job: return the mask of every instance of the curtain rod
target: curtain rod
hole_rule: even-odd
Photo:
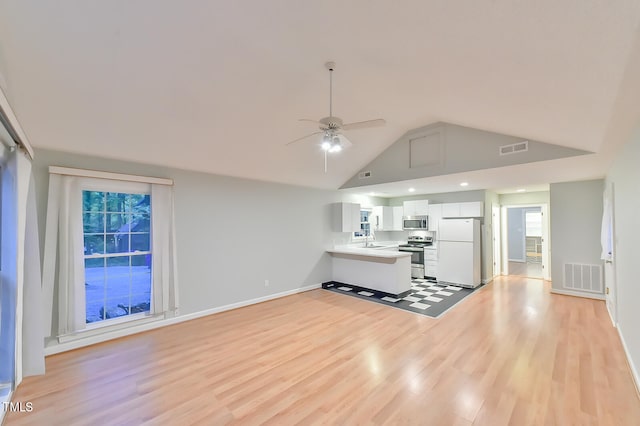
[[[2,88],[0,88],[0,121],[5,128],[16,145],[22,148],[27,154],[32,161],[34,157],[34,153],[32,148],[14,113]]]
[[[73,176],[94,178],[116,180],[154,184],[167,185],[171,186],[174,183],[172,179],[142,176],[92,170],[71,168],[56,166],[49,166],[49,173],[69,176]]]

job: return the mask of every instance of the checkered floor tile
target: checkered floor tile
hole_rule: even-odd
[[[413,279],[410,292],[399,297],[394,297],[388,294],[365,288],[342,283],[332,282],[324,283],[323,288],[335,292],[373,301],[413,312],[422,314],[433,317],[437,317],[441,315],[477,289],[471,289],[459,287],[447,284],[438,284],[435,280],[421,279]]]

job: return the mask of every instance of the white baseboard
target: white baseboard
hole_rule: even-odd
[[[2,407],[0,407],[0,425],[2,425],[7,410],[5,406],[4,402],[10,402],[12,401],[13,391],[10,391],[7,396],[6,399],[0,400],[3,404],[2,403]]]
[[[51,355],[107,341],[134,334],[195,319],[214,314],[271,300],[316,289],[321,288],[321,284],[314,284],[299,288],[252,299],[209,309],[175,317],[151,322],[127,328],[107,332],[103,334],[91,336],[49,346],[44,349],[45,356]]]
[[[618,333],[620,337],[627,360],[628,364],[630,368],[634,384],[635,384],[636,390],[640,397],[640,377],[629,352],[625,339],[624,339],[622,331],[620,327],[617,327]]]
[[[573,296],[593,299],[600,300],[605,300],[605,295],[601,294],[587,293],[580,292],[568,290],[561,290],[552,288],[550,292],[554,294]]]
[[[612,314],[610,310],[608,304],[606,304],[607,310],[607,311],[612,322],[613,327],[616,328],[617,328],[617,323],[616,323]],[[606,302],[606,297],[605,300]]]

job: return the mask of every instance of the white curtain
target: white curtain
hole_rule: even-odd
[[[15,149],[9,156],[8,161],[3,171],[3,227],[2,244],[3,288],[12,287],[10,292],[15,302],[14,318],[15,330],[15,386],[26,376],[44,373],[44,338],[41,327],[42,298],[40,272],[40,264],[35,187],[31,170],[31,161],[21,150]]]
[[[168,185],[153,184],[151,188],[152,222],[153,281],[152,288],[152,311],[156,314],[163,313],[167,316],[177,315],[178,305],[177,278],[175,243],[173,192],[173,187]]]
[[[45,243],[43,280],[44,298],[50,303],[45,310],[47,314],[45,318],[45,334],[51,335],[52,331],[51,322],[53,315],[53,289],[57,282],[58,294],[57,315],[58,323],[57,336],[73,333],[86,328],[84,263],[77,260],[83,258],[84,250],[82,219],[82,192],[80,186],[80,178],[55,174],[50,174]],[[56,264],[58,272],[56,280]]]

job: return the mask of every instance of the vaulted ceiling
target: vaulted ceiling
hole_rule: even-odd
[[[398,2],[376,1],[170,1],[166,0],[58,1],[0,0],[0,81],[33,146],[256,179],[336,189],[410,129],[442,121],[599,153],[566,163],[527,167],[528,183],[602,176],[611,152],[625,132],[620,127],[627,94],[638,86],[638,78],[628,70],[639,51],[640,2],[636,0],[600,1],[539,1],[481,0],[469,2],[409,0]],[[328,59],[338,62],[334,78],[334,113],[346,121],[386,118],[386,127],[347,132],[354,146],[330,159],[326,175],[317,141],[310,139],[287,147],[284,143],[316,130],[313,124],[296,121],[300,118],[318,119],[328,115],[328,75],[323,65]],[[509,176],[498,173],[488,186]]]

